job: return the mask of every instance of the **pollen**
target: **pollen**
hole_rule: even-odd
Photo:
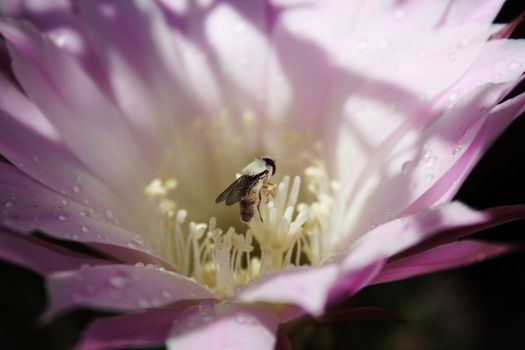
[[[187,219],[193,216],[177,202],[178,180],[173,177],[167,178],[156,178],[147,185],[144,191],[155,219],[149,231],[154,233],[148,238],[159,253],[176,267],[179,272],[205,285],[220,296],[226,297],[233,294],[235,287],[246,284],[267,272],[293,266],[322,264],[329,256],[334,247],[327,246],[326,236],[330,234],[332,225],[329,215],[332,211],[334,191],[334,183],[329,180],[323,163],[317,162],[305,169],[303,176],[284,176],[276,186],[273,196],[263,196],[260,206],[261,216],[255,215],[242,232],[238,232],[234,227],[222,228],[212,215],[207,222],[198,222]],[[238,214],[234,207],[230,207],[232,211]]]

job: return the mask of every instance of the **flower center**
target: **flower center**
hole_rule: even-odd
[[[236,286],[243,285],[269,271],[288,267],[292,265],[319,265],[332,255],[335,247],[340,239],[333,228],[335,200],[339,184],[330,180],[323,162],[303,156],[301,162],[296,159],[286,163],[306,164],[301,171],[284,166],[282,168],[302,175],[285,176],[277,183],[272,195],[264,196],[255,205],[253,218],[246,224],[241,223],[238,207],[214,203],[215,196],[234,180],[234,176],[245,164],[225,156],[229,152],[244,160],[243,147],[233,147],[239,143],[223,135],[232,131],[226,129],[224,120],[219,124],[191,126],[192,130],[184,135],[188,143],[178,141],[178,158],[187,157],[199,166],[193,169],[205,170],[203,180],[199,179],[201,173],[194,174],[177,165],[183,160],[176,159],[171,175],[158,176],[145,187],[144,193],[149,202],[150,220],[146,239],[154,246],[158,253],[174,265],[180,273],[192,278],[213,290],[218,296],[231,296]],[[253,123],[244,115],[244,123]],[[206,138],[198,137],[202,131]],[[278,159],[277,164],[278,173],[280,168]],[[192,142],[199,144],[193,148]],[[228,166],[235,163],[242,165]]]

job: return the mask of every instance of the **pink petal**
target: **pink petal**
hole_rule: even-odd
[[[490,0],[481,2],[476,0],[456,0],[450,2],[449,7],[450,7],[446,14],[446,25],[463,25],[466,23],[477,22],[489,24],[493,21],[501,8],[505,0]]]
[[[162,157],[166,140],[170,140],[174,134],[176,121],[184,119],[189,116],[194,116],[198,113],[191,109],[191,98],[185,90],[184,72],[169,29],[156,2],[131,1],[117,2],[96,0],[94,1],[75,1],[79,18],[83,25],[90,42],[103,66],[109,79],[110,86],[121,109],[129,120],[137,133],[141,135],[140,141],[150,155]],[[177,113],[174,119],[173,111]]]
[[[17,234],[3,229],[0,233],[0,259],[13,263],[35,271],[43,275],[47,275],[54,272],[80,268],[82,265],[97,265],[108,264],[109,262],[101,259],[97,259],[62,248],[30,236]]]
[[[278,313],[282,323],[287,322],[300,316],[305,312],[314,315],[320,315],[324,310],[328,299],[334,301],[355,293],[367,285],[369,281],[380,271],[383,262],[379,261],[366,266],[345,271],[335,264],[329,264],[319,267],[302,267],[292,268],[282,271],[270,272],[238,291],[234,299],[248,303],[255,303],[259,302],[279,304],[289,304],[301,307],[299,309],[283,307]]]
[[[59,201],[67,203],[75,201],[85,207],[95,208],[114,222],[118,221],[121,226],[129,227],[131,218],[123,212],[121,203],[109,189],[96,178],[58,141],[52,140],[40,134],[30,127],[24,125],[11,115],[7,115],[0,111],[0,153],[21,170],[46,187],[53,189],[59,197]],[[33,116],[21,103],[18,115]],[[33,119],[37,125],[39,120]]]
[[[342,262],[343,268],[355,268],[359,266],[366,266],[372,262],[391,257],[441,232],[459,228],[469,229],[469,227],[487,224],[500,219],[489,211],[475,211],[458,202],[452,202],[383,224],[362,236],[350,249],[343,254]]]
[[[386,223],[367,233],[339,258],[336,263],[331,263],[318,267],[300,267],[267,274],[243,288],[238,290],[234,300],[250,303],[261,302],[280,304],[290,304],[298,306],[306,312],[315,315],[322,313],[327,303],[336,303],[365,287],[380,271],[383,261],[439,233],[460,227],[469,232],[482,229],[501,220],[510,220],[523,217],[523,209],[507,217],[508,211],[482,212],[474,211],[459,203],[445,205]],[[279,313],[283,322],[298,317],[302,314],[295,309],[283,308]]]
[[[214,308],[199,309],[198,307],[193,307],[186,310],[186,315],[176,321],[172,329],[167,345],[168,350],[189,349],[231,349],[242,350],[246,349],[261,350],[273,349],[276,342],[276,336],[279,320],[273,313],[254,306],[229,304],[230,305],[219,305]]]
[[[465,240],[442,245],[434,248],[406,258],[389,263],[385,267],[372,283],[375,284],[399,280],[443,270],[467,265],[485,260],[509,252],[513,248],[507,245],[497,244],[492,244],[474,241]]]
[[[518,17],[511,22],[506,25],[500,30],[492,35],[490,38],[491,40],[504,39],[508,38],[514,31],[523,21],[525,14],[523,11]]]
[[[487,150],[513,120],[522,113],[525,108],[525,93],[508,100],[494,108],[489,114],[486,120],[479,126],[468,132],[474,134],[471,141],[465,145],[460,143],[451,151],[451,155],[458,158],[451,168],[422,195],[409,206],[405,208],[404,213],[410,213],[420,208],[445,202],[451,200],[458,190],[465,179]]]
[[[261,302],[281,304],[293,304],[299,306],[308,313],[318,315],[324,311],[327,295],[327,289],[336,282],[339,276],[338,267],[333,264],[317,267],[295,267],[283,270],[268,273],[239,290],[234,299],[246,303],[254,303]],[[289,316],[285,314],[281,316],[283,320],[288,320]]]
[[[134,313],[99,319],[93,322],[84,333],[80,342],[75,348],[79,350],[101,350],[112,348],[144,347],[163,344],[169,336],[174,320],[178,318],[187,305],[181,302],[172,307],[163,309],[145,310]]]
[[[77,202],[65,200],[63,196],[52,191],[31,179],[12,166],[0,164],[0,202],[3,207],[0,216],[0,222],[5,226],[17,231],[29,233],[35,230],[39,230],[54,238],[69,240],[86,243],[115,257],[132,262],[154,262],[171,269],[171,265],[155,254],[150,246],[144,242],[141,236],[118,226],[108,220],[104,214]]]
[[[122,311],[157,308],[185,300],[208,299],[216,298],[211,292],[195,282],[185,277],[154,266],[136,265],[114,265],[87,267],[78,270],[55,273],[48,277],[48,290],[51,301],[45,317],[48,319],[73,308],[88,307],[107,310]]]
[[[9,49],[13,62],[13,71],[26,92],[57,129],[65,142],[81,161],[88,165],[91,170],[124,196],[132,185],[139,189],[148,181],[149,169],[144,162],[145,157],[137,147],[123,117],[73,58],[63,53],[51,43],[40,36],[36,30],[26,23],[22,24],[14,21],[3,21],[0,25],[0,30],[9,42]],[[121,180],[122,174],[126,174],[127,180],[125,185]],[[97,139],[93,142],[94,134]]]
[[[411,204],[424,193],[450,169],[458,159],[465,147],[473,142],[477,133],[488,115],[479,111],[496,103],[506,94],[509,88],[506,84],[495,86],[487,86],[472,96],[461,101],[458,106],[448,111],[428,128],[422,131],[411,130],[405,140],[399,143],[391,152],[390,161],[385,161],[377,170],[375,184],[373,191],[366,199],[365,207],[373,206],[372,213],[361,218],[360,230],[366,230],[369,226],[403,215],[410,214],[436,203],[426,203],[426,206]],[[389,172],[393,174],[378,182],[379,174]],[[398,211],[406,206],[410,206],[410,211],[404,210],[401,215]],[[369,182],[368,186],[374,186]]]
[[[13,82],[9,76],[0,73],[0,87],[1,91],[0,98],[0,107],[2,111],[11,116],[24,126],[32,129],[34,132],[51,140],[57,141],[60,137],[56,130],[49,121],[45,118],[34,104],[20,91],[18,86]]]
[[[525,217],[525,205],[515,205],[511,206],[504,206],[487,209],[484,212],[489,219],[473,225],[455,227],[451,229],[442,231],[437,234],[432,236],[409,248],[400,252],[389,258],[388,263],[396,261],[428,250],[438,246],[444,244],[463,238],[471,234],[485,230],[495,226],[522,219]]]
[[[270,51],[270,46],[266,37],[267,31],[266,15],[267,7],[265,1],[255,0],[248,2],[240,1],[216,3],[206,16],[202,18],[202,28],[193,25],[200,19],[193,17],[190,23],[189,34],[195,38],[205,51],[210,51],[210,58],[217,67],[217,74],[225,92],[225,100],[230,102],[233,109],[241,113],[245,110],[254,109],[264,117],[262,108],[264,104],[267,79],[269,73],[267,68]],[[200,39],[199,33],[202,29],[204,38]]]

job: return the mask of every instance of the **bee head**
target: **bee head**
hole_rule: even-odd
[[[262,160],[266,163],[266,167],[269,168],[271,168],[272,176],[275,174],[276,170],[276,165],[274,160],[270,158],[266,157],[262,158]]]

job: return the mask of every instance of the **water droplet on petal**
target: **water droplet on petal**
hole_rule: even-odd
[[[463,48],[469,45],[469,40],[467,39],[462,39],[459,44],[459,47]]]
[[[66,221],[67,219],[68,218],[64,215],[59,215],[58,218],[59,221]]]
[[[68,201],[66,199],[62,199],[61,202],[61,203],[63,206],[67,206],[68,205]]]
[[[459,97],[459,93],[455,91],[454,91],[449,94],[448,99],[450,101],[456,101]]]
[[[110,278],[110,282],[112,286],[117,288],[121,288],[127,285],[129,281],[129,278],[123,275],[120,275],[120,274]]]
[[[13,206],[13,203],[10,201],[8,201],[3,205],[7,208],[9,208]]]
[[[513,71],[521,67],[521,64],[518,62],[514,61],[509,64],[508,69],[511,71]]]
[[[36,164],[37,163],[40,161],[39,157],[35,155],[34,157],[33,155],[33,160]]]
[[[430,174],[425,177],[425,181],[426,183],[430,183],[433,180],[434,176],[433,174]]]
[[[235,25],[234,29],[237,34],[242,34],[246,32],[247,28],[246,24],[244,22],[240,22]]]
[[[357,48],[360,50],[363,50],[367,48],[368,44],[368,42],[366,40],[362,39],[363,40],[359,40],[357,44]]]
[[[428,168],[432,168],[436,163],[437,162],[437,158],[435,156],[431,156],[433,157],[428,158],[426,162],[426,164]]]
[[[401,9],[397,9],[394,13],[394,17],[399,20],[403,19],[405,16],[405,11]]]
[[[404,173],[405,175],[409,173],[414,169],[414,165],[412,161],[405,161],[402,165],[401,170],[403,175]]]
[[[80,190],[81,191],[79,187],[75,185],[74,187],[73,185],[73,191],[78,194],[79,192],[80,194]]]
[[[167,290],[163,290],[162,292],[162,296],[166,299],[170,299],[172,296],[171,292],[170,292]]]
[[[150,304],[147,299],[144,298],[140,298],[137,300],[137,304],[139,307],[146,308],[150,307]]]
[[[457,145],[452,151],[452,155],[455,157],[461,152],[462,148],[462,146],[461,145]]]
[[[90,231],[88,227],[84,225],[81,227],[82,232],[87,233],[91,232]]]

